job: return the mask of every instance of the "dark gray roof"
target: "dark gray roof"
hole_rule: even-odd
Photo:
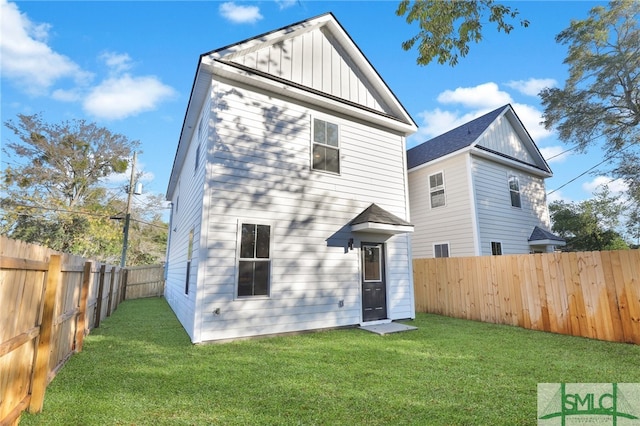
[[[392,225],[413,226],[410,223],[398,217],[383,209],[375,204],[372,204],[351,221],[349,225],[355,225],[363,223],[376,223]]]
[[[476,141],[481,134],[487,129],[504,110],[511,106],[508,104],[497,109],[419,145],[407,151],[407,163],[409,169],[454,152],[469,146]]]
[[[552,233],[537,226],[535,226],[533,231],[531,235],[528,240],[529,241],[551,240],[555,241],[566,242],[564,239]]]

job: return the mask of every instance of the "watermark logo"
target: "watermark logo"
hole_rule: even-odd
[[[617,426],[640,425],[640,383],[538,383],[538,425],[550,426],[555,425],[612,425]]]

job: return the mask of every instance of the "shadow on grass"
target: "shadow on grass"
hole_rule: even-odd
[[[43,414],[23,416],[22,424],[137,424],[278,424],[418,424],[536,424],[537,382],[640,382],[640,347],[530,331],[508,326],[494,325],[430,315],[420,315],[411,324],[419,327],[416,331],[380,336],[356,328],[210,345],[193,346],[163,298],[128,301],[87,338],[84,351],[74,356],[47,389]]]

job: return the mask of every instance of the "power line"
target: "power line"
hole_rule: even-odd
[[[25,204],[16,202],[11,202],[12,206],[22,207],[56,212],[70,213],[82,215],[89,216],[97,217],[105,219],[110,219],[114,218],[113,214],[108,216],[103,214],[87,212],[85,211],[73,210],[58,208],[41,206]],[[139,219],[131,218],[130,220],[143,224],[162,229],[165,229],[165,227],[152,223],[144,221]],[[24,213],[19,213],[14,210],[18,215],[29,216],[28,214]],[[9,210],[3,207],[2,210]]]
[[[618,155],[623,151],[632,146],[633,145],[628,145],[617,152],[607,157],[602,161],[583,172],[574,178],[573,178],[567,182],[546,194],[549,195],[559,190],[578,179],[594,169],[608,161],[614,157]],[[562,154],[557,154],[560,155]]]

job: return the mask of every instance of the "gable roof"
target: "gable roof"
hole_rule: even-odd
[[[465,149],[475,149],[476,154],[482,152],[487,155],[492,155],[505,158],[539,170],[544,174],[551,175],[551,170],[510,104],[507,104],[434,138],[408,150],[407,157],[408,170]],[[527,146],[534,160],[535,164],[526,163],[521,160],[503,153],[490,149],[479,144],[481,138],[501,116],[506,116],[523,143]]]
[[[531,235],[528,240],[530,245],[558,245],[562,246],[566,244],[566,241],[562,238],[536,225]]]
[[[344,114],[391,130],[403,135],[408,135],[417,131],[417,125],[407,111],[331,12],[322,15],[292,24],[200,55],[184,120],[167,192],[167,197],[172,193],[177,183],[177,172],[181,167],[190,140],[199,118],[199,109],[208,93],[214,76],[258,88],[338,113]],[[345,76],[341,81],[336,82],[336,76]],[[309,66],[314,72],[305,72]]]
[[[360,231],[390,234],[413,232],[414,225],[396,216],[384,209],[373,203],[353,219],[350,223],[352,231]]]

